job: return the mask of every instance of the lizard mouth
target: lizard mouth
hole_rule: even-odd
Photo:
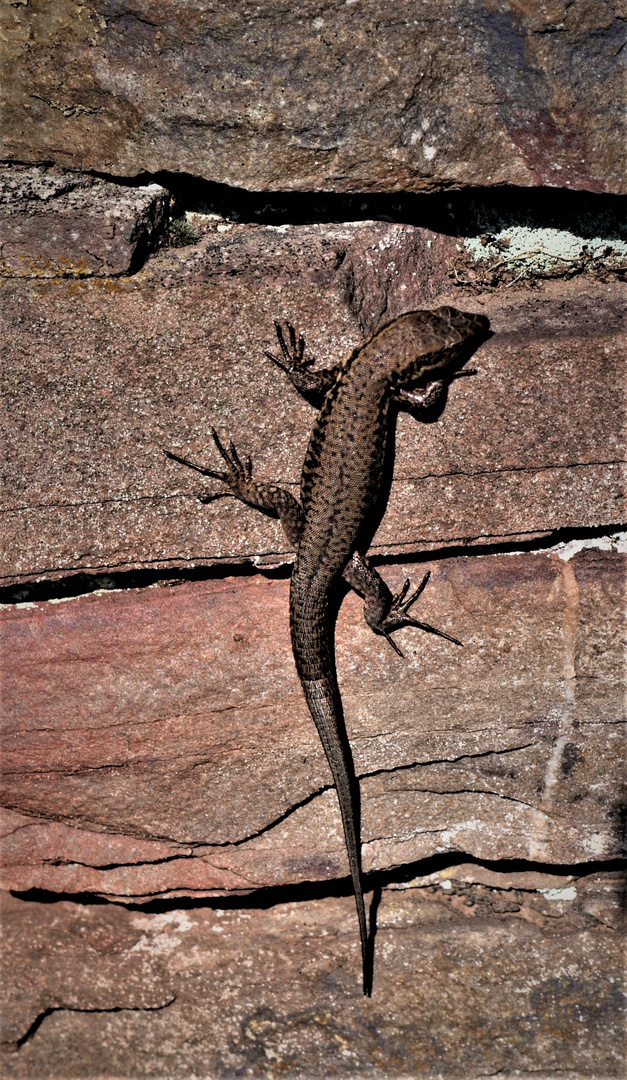
[[[442,362],[438,368],[427,371],[416,380],[412,382],[412,386],[417,389],[425,387],[436,378],[448,383],[459,377],[476,373],[462,370],[466,364],[483,343],[495,335],[489,328],[489,321],[485,320],[488,325],[482,333],[464,341],[453,345],[443,351]]]
[[[490,323],[488,318],[482,315],[467,316],[467,318],[475,321],[476,331],[460,343],[450,348],[450,359],[444,370],[442,377],[448,379],[455,377],[462,373],[461,369],[475,353],[481,345],[494,336],[494,332],[490,328]]]

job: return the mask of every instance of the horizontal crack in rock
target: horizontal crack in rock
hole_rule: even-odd
[[[505,466],[500,468],[470,471],[458,470],[442,473],[420,474],[409,476],[395,476],[394,482],[413,482],[428,479],[444,479],[457,476],[472,477],[526,472],[531,473],[577,468],[590,468],[598,466],[611,466],[627,463],[624,459],[608,460],[585,462],[571,462],[564,464]]]
[[[202,582],[230,577],[250,577],[287,578],[291,575],[292,550],[268,550],[206,557],[184,556],[141,561],[140,565],[124,562],[108,564],[40,568],[24,574],[22,581],[0,585],[0,603],[4,605],[44,602],[56,599],[78,598],[96,591],[122,591],[142,589],[158,584],[168,586],[189,582]],[[389,542],[369,549],[372,564],[378,566],[409,562],[430,562],[447,559],[533,552],[551,548],[558,544],[582,540],[606,540],[627,528],[627,523],[615,521],[592,526],[521,530],[514,533],[449,537],[439,538],[437,543],[420,537],[398,543]],[[425,549],[418,546],[427,543],[431,546]],[[9,575],[5,575],[0,581],[6,581]]]
[[[394,484],[401,482],[415,482],[428,479],[445,479],[458,476],[472,477],[525,472],[531,473],[576,468],[587,468],[627,464],[625,459],[611,459],[586,462],[570,462],[563,464],[508,466],[493,469],[465,470],[453,470],[440,473],[419,474],[407,476],[399,475],[394,477]],[[76,508],[88,506],[104,506],[112,504],[134,504],[140,502],[169,501],[175,499],[192,499],[203,501],[195,492],[159,493],[148,495],[123,495],[106,498],[73,502],[47,502],[0,507],[0,514],[9,514],[49,509]],[[288,488],[299,488],[299,483],[282,479],[266,481]]]

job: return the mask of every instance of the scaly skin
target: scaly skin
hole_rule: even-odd
[[[329,618],[329,597],[340,576],[365,597],[364,615],[369,625],[399,651],[390,634],[404,626],[415,626],[459,644],[455,639],[410,616],[409,609],[425,586],[428,574],[414,593],[406,599],[409,581],[395,597],[366,559],[362,540],[373,520],[382,487],[391,408],[394,401],[411,406],[415,414],[428,414],[443,402],[449,382],[463,373],[457,370],[489,335],[488,318],[443,307],[430,311],[411,312],[391,322],[338,367],[312,372],[311,361],[303,360],[304,342],[288,323],[289,345],[279,324],[276,329],[283,359],[266,354],[287,373],[300,393],[321,409],[311,436],[302,473],[300,506],[290,493],[274,485],[253,482],[250,459],[242,464],[232,443],[225,449],[214,431],[214,441],[226,465],[226,471],[207,470],[173,454],[168,456],[228,485],[229,491],[207,497],[212,499],[228,493],[269,515],[279,516],[296,554],[290,593],[290,621],[292,645],[297,671],[336,785],[360,927],[364,993],[370,994],[372,968],[362,886],[359,789],[346,731],[336,675]]]

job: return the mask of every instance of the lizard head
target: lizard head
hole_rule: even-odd
[[[401,318],[404,348],[403,371],[398,373],[402,383],[418,379],[438,377],[439,373],[445,378],[461,367],[482,343],[491,336],[489,319],[484,315],[464,312],[449,306],[441,306],[433,310],[412,312]]]
[[[444,305],[434,309],[430,314],[434,315],[441,321],[443,330],[452,341],[456,339],[463,340],[471,338],[479,338],[483,341],[489,332],[490,324],[489,320],[485,315],[461,311],[451,306]]]

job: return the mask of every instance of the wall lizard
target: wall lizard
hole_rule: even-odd
[[[316,726],[336,785],[358,915],[362,955],[364,993],[371,993],[371,968],[362,879],[359,788],[346,729],[336,675],[328,599],[340,576],[364,598],[364,617],[374,632],[384,636],[399,655],[403,655],[390,634],[411,625],[457,644],[461,642],[408,614],[430,578],[427,572],[417,589],[409,595],[409,579],[395,596],[365,557],[384,484],[386,449],[390,433],[392,410],[398,403],[427,418],[443,406],[450,381],[467,373],[459,369],[490,334],[488,318],[443,306],[431,311],[408,312],[386,325],[343,362],[327,369],[313,370],[314,358],[304,358],[305,342],[290,324],[275,324],[281,355],[265,354],[288,375],[296,389],[320,411],[312,432],[301,476],[301,503],[288,491],[276,485],[253,480],[251,459],[241,460],[232,440],[226,448],[212,428],[214,443],[225,464],[225,470],[207,469],[166,450],[166,456],[228,486],[228,491],[206,497],[203,502],[230,495],[271,516],[278,517],[296,554],[290,589],[290,625],[294,660],[309,709]]]

